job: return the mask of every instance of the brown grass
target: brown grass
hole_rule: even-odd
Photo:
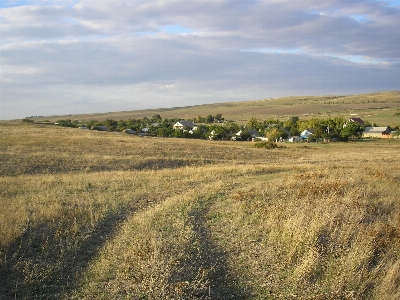
[[[253,117],[262,120],[272,118],[285,120],[291,116],[298,116],[302,118],[323,118],[339,116],[344,117],[345,119],[356,116],[372,123],[376,123],[382,126],[396,126],[400,125],[400,117],[395,115],[400,109],[400,94],[397,90],[391,92],[382,92],[366,94],[348,95],[303,96],[277,98],[238,102],[220,103],[186,107],[180,107],[168,109],[157,109],[134,111],[116,112],[66,116],[35,118],[35,120],[45,120],[56,121],[60,119],[67,119],[83,121],[95,120],[102,121],[108,119],[112,119],[116,120],[134,118],[152,117],[153,115],[160,114],[162,118],[173,118],[192,119],[199,115],[204,117],[210,114],[221,113],[226,120],[234,120],[240,124],[244,124]]]
[[[113,133],[105,133],[47,126],[17,125],[1,124],[0,232],[0,299],[121,299],[294,299],[397,299],[400,295],[400,209],[397,188],[400,178],[400,141],[369,141],[323,145],[311,144],[307,149],[298,144],[271,150],[253,148],[252,142],[219,142],[173,139],[142,138]]]

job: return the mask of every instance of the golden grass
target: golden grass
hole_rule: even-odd
[[[322,118],[340,116],[346,118],[357,116],[371,123],[376,123],[382,126],[400,126],[400,117],[394,115],[400,111],[400,93],[396,91],[365,94],[347,95],[303,96],[287,97],[238,102],[221,103],[166,109],[154,109],[135,111],[100,113],[81,115],[35,118],[35,120],[49,120],[54,122],[60,119],[67,119],[83,121],[95,120],[102,121],[109,119],[119,120],[133,118],[140,119],[145,117],[150,118],[154,115],[160,114],[162,118],[173,118],[192,119],[199,115],[204,117],[210,114],[215,114],[220,113],[227,120],[233,120],[241,124],[246,124],[248,120],[253,117],[257,119],[264,120],[270,118],[286,120],[291,116],[298,116],[305,119],[313,117]]]
[[[339,299],[397,299],[400,295],[400,206],[397,188],[400,178],[400,141],[371,141],[327,144],[289,145],[285,148],[270,150],[253,148],[251,142],[219,142],[173,139],[141,138],[114,133],[106,133],[64,128],[1,124],[0,233],[0,299],[122,299]]]

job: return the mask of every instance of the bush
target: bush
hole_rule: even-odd
[[[262,142],[258,142],[254,144],[254,147],[259,148],[272,149],[279,148],[279,146],[275,143],[268,141],[264,141]]]

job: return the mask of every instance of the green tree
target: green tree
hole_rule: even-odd
[[[248,130],[244,128],[240,130],[242,131],[241,132],[238,138],[238,140],[244,141],[248,141],[252,139],[252,137]]]
[[[281,138],[287,138],[287,134],[284,130],[280,129],[277,127],[272,127],[267,131],[266,136],[270,142],[271,141],[274,142],[275,140],[279,140]]]
[[[72,121],[68,119],[69,120],[59,120],[56,122],[58,125],[59,126],[66,127],[70,127],[74,128],[77,127],[75,123],[72,122]]]
[[[209,126],[207,135],[211,137],[211,139],[216,140],[227,140],[230,138],[231,134],[229,130],[229,129],[224,126],[216,125],[211,125],[213,126]],[[215,134],[210,134],[213,132]]]
[[[158,129],[157,127],[156,135],[160,137],[168,137],[173,136],[174,131],[173,130],[172,128],[164,127],[159,127]]]
[[[162,121],[162,119],[160,115],[158,114],[154,115],[153,115],[151,119],[151,122],[154,123],[161,123]]]
[[[216,114],[214,117],[215,121],[218,121],[216,122],[220,123],[224,121],[224,118],[222,118],[222,114]]]
[[[283,128],[289,132],[291,136],[296,136],[300,134],[299,127],[298,125],[299,117],[295,116],[292,116],[284,123]]]
[[[211,124],[209,123],[214,123],[214,117],[211,115],[209,115],[205,117],[205,122]]]
[[[359,138],[361,135],[363,131],[363,128],[359,123],[355,122],[348,122],[344,127],[341,132],[341,137],[342,135],[343,140],[347,140],[350,138]]]
[[[205,117],[204,119],[201,115],[197,115],[195,119],[194,118],[195,123],[204,123],[205,121]]]
[[[400,129],[397,129],[391,133],[392,137],[394,137],[398,138],[400,135]]]
[[[111,132],[112,131],[116,131],[118,126],[118,121],[111,119],[106,119],[103,123],[103,125],[109,128]]]
[[[260,122],[258,122],[258,120],[256,118],[252,117],[247,123],[247,127],[250,129],[254,129],[259,130],[262,126]]]

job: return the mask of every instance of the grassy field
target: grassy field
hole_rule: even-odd
[[[225,142],[179,139],[152,138],[41,125],[4,122],[0,126],[0,299],[398,299],[400,295],[400,206],[398,188],[400,180],[400,140],[371,140],[342,143],[318,144],[295,144],[271,150],[255,148],[253,142]]]
[[[210,104],[194,106],[163,109],[103,113],[35,118],[36,121],[49,120],[54,122],[60,119],[68,119],[82,121],[96,120],[101,121],[108,119],[120,120],[122,119],[150,117],[159,113],[162,118],[173,118],[192,119],[199,115],[204,117],[210,114],[214,115],[218,113],[222,114],[226,120],[232,120],[240,124],[245,124],[249,119],[253,117],[260,120],[264,120],[270,118],[287,119],[291,116],[298,116],[301,118],[323,118],[339,116],[347,119],[351,117],[359,117],[371,123],[375,123],[381,126],[396,126],[400,125],[400,115],[394,115],[400,112],[400,92],[395,91],[391,92],[385,92],[340,96],[301,96],[258,100],[250,101]]]

